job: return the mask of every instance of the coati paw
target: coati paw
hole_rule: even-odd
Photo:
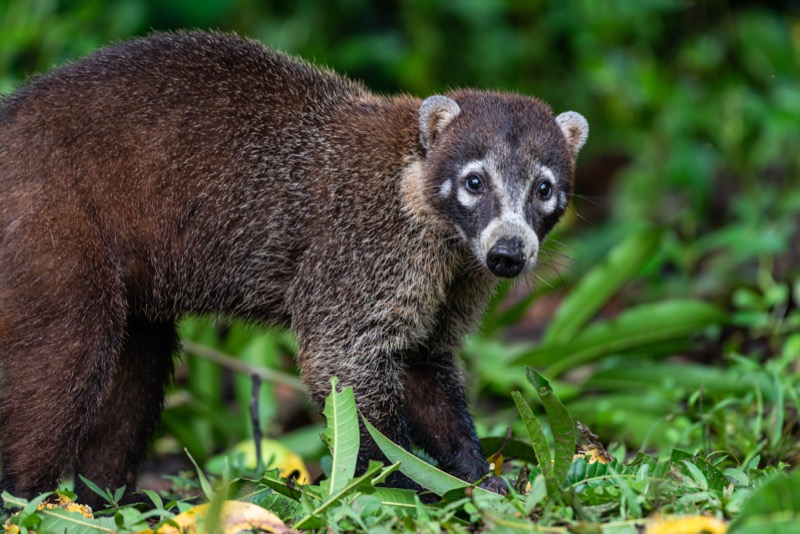
[[[500,477],[496,476],[491,477],[486,479],[479,485],[480,488],[496,493],[500,495],[508,495],[508,488],[504,480]]]

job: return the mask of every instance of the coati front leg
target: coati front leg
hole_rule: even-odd
[[[489,466],[484,456],[465,397],[464,375],[457,355],[467,334],[476,330],[485,312],[485,307],[494,289],[495,280],[487,273],[471,270],[468,263],[457,270],[459,274],[451,281],[444,306],[440,309],[435,327],[426,341],[405,355],[406,367],[404,393],[412,440],[435,458],[444,470],[466,481],[475,482],[489,473]],[[507,487],[500,477],[489,477],[482,483],[482,487],[500,493],[506,493]]]
[[[405,406],[408,417],[412,440],[437,460],[444,471],[469,482],[475,482],[489,473],[489,466],[485,458],[465,399],[463,375],[454,354],[429,354],[423,350],[409,354],[405,380]],[[506,488],[501,478],[491,477],[484,482],[483,486],[493,491],[505,493]]]
[[[365,353],[357,356],[352,352],[343,352],[331,347],[319,347],[312,349],[300,338],[298,358],[303,379],[309,389],[312,398],[321,411],[331,390],[330,378],[334,376],[338,378],[339,387],[352,387],[359,411],[368,421],[392,441],[410,451],[412,444],[403,398],[403,370],[400,359],[379,351]],[[367,468],[370,460],[388,461],[360,420],[360,446],[355,473],[363,473]],[[421,487],[399,471],[390,475],[386,482],[388,486],[412,489]]]
[[[146,455],[148,444],[160,419],[165,389],[173,371],[173,358],[179,344],[174,320],[151,321],[135,314],[127,319],[126,336],[115,373],[110,378],[110,386],[93,424],[93,430],[87,437],[79,457],[76,472],[102,488],[115,489],[124,485],[127,489],[123,503],[137,500],[130,494],[135,490],[136,476]],[[95,508],[105,503],[92,491],[76,476],[75,487],[80,501]]]

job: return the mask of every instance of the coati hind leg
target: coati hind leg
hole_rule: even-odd
[[[150,321],[140,316],[132,316],[127,321],[124,345],[106,397],[93,424],[93,429],[87,436],[79,457],[76,472],[102,488],[115,489],[124,485],[127,489],[123,502],[134,501],[131,494],[135,489],[137,473],[146,455],[148,444],[159,421],[164,397],[164,390],[172,375],[173,367],[173,357],[179,345],[174,320]],[[102,499],[92,491],[76,475],[75,486],[80,501],[95,507],[102,504]]]
[[[113,371],[121,343],[120,336],[124,306],[120,292],[115,294],[113,271],[101,262],[93,262],[101,253],[94,249],[94,255],[79,256],[76,252],[97,245],[83,235],[68,234],[65,230],[50,237],[46,228],[40,240],[16,240],[14,234],[6,234],[7,243],[0,255],[0,360],[3,378],[0,403],[0,454],[2,458],[2,488],[17,496],[28,498],[54,489],[65,470],[73,466],[90,425],[104,396],[108,377]],[[76,246],[76,239],[84,241],[81,246]]]

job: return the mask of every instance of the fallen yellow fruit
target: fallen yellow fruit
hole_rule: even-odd
[[[645,534],[700,534],[704,533],[717,534],[725,534],[727,531],[727,524],[723,521],[714,517],[706,516],[690,516],[676,517],[658,517],[647,523],[645,530]]]
[[[225,501],[222,506],[218,520],[219,532],[226,534],[237,534],[241,532],[249,532],[258,531],[281,534],[297,533],[288,527],[273,513],[261,507],[251,503],[236,501]],[[197,532],[198,518],[205,518],[211,505],[207,503],[193,508],[178,515],[172,521],[178,526],[164,525],[156,530],[156,534],[188,534]],[[207,527],[204,531],[208,531]]]
[[[265,469],[279,469],[281,477],[288,477],[297,471],[297,482],[301,484],[309,484],[310,477],[301,457],[279,441],[268,439],[261,439],[261,452]],[[225,457],[241,456],[243,464],[247,469],[255,469],[257,465],[257,460],[254,440],[250,439],[239,443],[226,454],[213,458],[206,467],[212,472],[222,472],[221,463]]]

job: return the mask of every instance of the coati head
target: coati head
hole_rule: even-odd
[[[572,190],[575,158],[588,137],[588,123],[579,113],[569,111],[554,117],[547,105],[534,98],[518,95],[469,91],[458,91],[448,96],[431,96],[419,108],[420,140],[425,152],[425,174],[427,199],[469,245],[479,261],[498,277],[513,277],[531,270],[536,264],[539,247],[546,236],[565,211]]]

